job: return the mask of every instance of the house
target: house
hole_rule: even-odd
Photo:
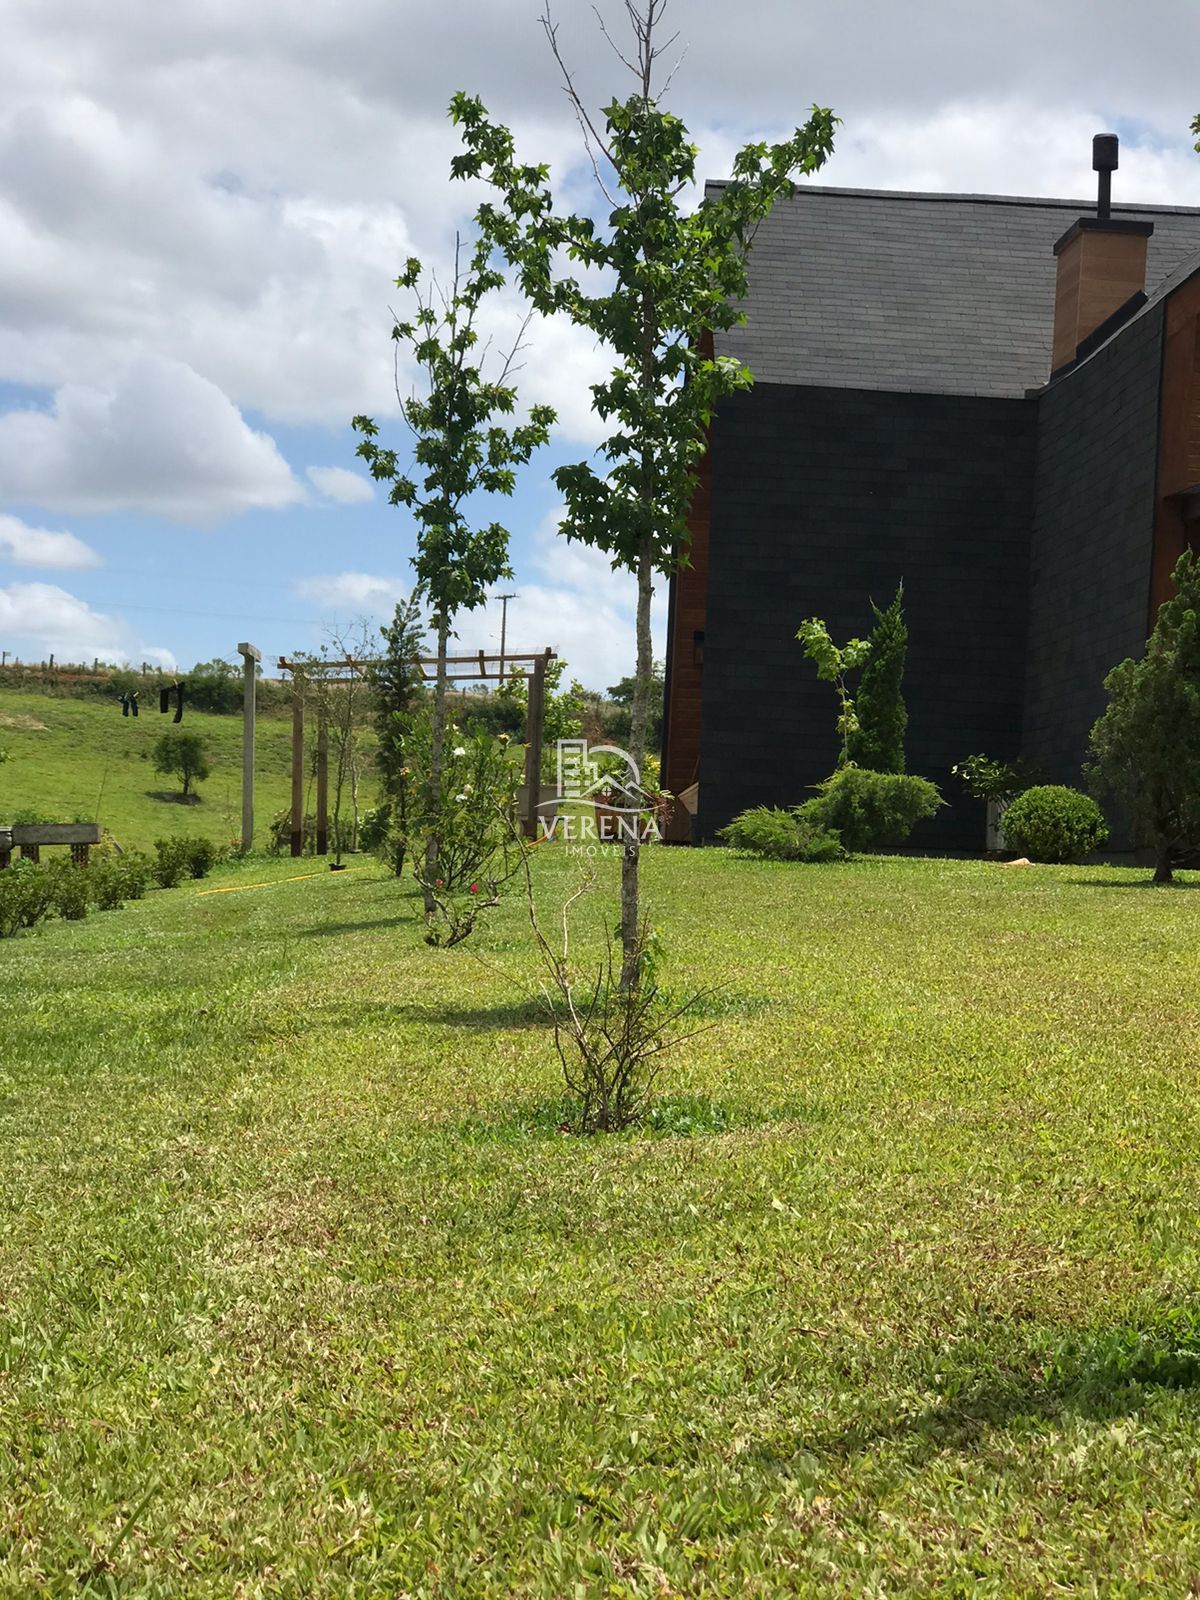
[[[802,187],[761,226],[750,258],[746,324],[716,336],[715,352],[745,361],[756,385],[719,403],[691,516],[690,562],[670,582],[663,774],[676,794],[698,784],[693,839],[708,839],[745,806],[795,804],[835,767],[835,700],[794,637],[803,618],[821,616],[837,641],[868,631],[871,599],[885,605],[903,579],[910,639],[906,678],[908,769],[937,781],[951,806],[913,835],[914,846],[978,849],[983,823],[949,769],[968,754],[1028,758],[1047,781],[1078,783],[1091,725],[1106,704],[1101,680],[1116,661],[1140,653],[1181,549],[1200,544],[1200,208],[1110,206],[1116,139],[1104,134],[1093,143],[1099,203]]]

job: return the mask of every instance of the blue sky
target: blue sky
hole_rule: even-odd
[[[104,657],[192,665],[253,639],[267,656],[318,646],[327,628],[382,620],[410,581],[411,525],[362,475],[348,418],[364,410],[400,445],[389,336],[396,273],[409,253],[443,267],[480,194],[446,177],[458,139],[444,112],[454,89],[474,91],[515,131],[522,154],[549,161],[572,205],[596,203],[578,132],[538,28],[539,0],[407,0],[401,27],[392,1],[290,0],[155,0],[9,0],[5,13],[6,93],[0,108],[0,649],[27,659]],[[963,7],[958,0],[842,0],[840,6],[743,0],[735,28],[719,0],[676,0],[669,19],[688,48],[670,98],[701,146],[700,173],[721,177],[744,138],[784,135],[816,100],[842,116],[836,153],[820,180],[861,187],[1090,196],[1090,135],[1113,126],[1124,136],[1116,199],[1200,206],[1200,166],[1187,127],[1199,106],[1200,10],[1189,0],[1148,0],[1132,30],[1122,0],[1011,0],[1003,7]],[[633,656],[632,586],[597,554],[556,540],[552,467],[591,451],[599,434],[587,397],[605,362],[586,335],[561,323],[535,323],[521,379],[526,399],[556,406],[561,425],[498,514],[513,531],[509,644],[558,650],[591,688],[627,673]],[[561,43],[590,105],[629,90],[586,5],[560,0]],[[495,647],[499,608],[462,620],[463,648]],[[520,324],[523,308],[509,291],[488,312],[501,347]],[[656,647],[662,653],[666,595],[655,606]],[[620,5],[604,0],[609,23],[620,29]]]

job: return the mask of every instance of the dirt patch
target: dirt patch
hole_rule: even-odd
[[[0,713],[0,727],[5,727],[28,731],[48,731],[47,725],[26,715]]]

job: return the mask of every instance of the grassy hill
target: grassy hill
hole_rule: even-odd
[[[240,835],[242,718],[187,711],[181,728],[203,736],[212,771],[194,803],[182,803],[175,781],[156,773],[150,755],[157,738],[173,724],[153,706],[136,718],[123,718],[117,704],[0,689],[0,742],[11,758],[0,767],[0,822],[10,821],[15,813],[28,810],[47,820],[99,820],[122,845],[149,848],[157,837],[179,833],[200,834],[225,844]],[[265,846],[270,819],[289,804],[291,722],[287,716],[259,714],[256,769],[256,843]]]

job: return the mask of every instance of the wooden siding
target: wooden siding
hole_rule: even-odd
[[[1200,525],[1189,517],[1187,505],[1179,496],[1200,481],[1200,273],[1179,288],[1167,302],[1162,375],[1159,466],[1149,626],[1153,624],[1159,605],[1170,596],[1172,572],[1184,547],[1200,548]]]
[[[696,635],[704,636],[706,622],[712,468],[711,429],[709,444],[698,473],[698,485],[687,517],[690,535],[689,564],[673,574],[668,656],[667,695],[663,784],[676,795],[698,780],[699,772],[703,668]]]

